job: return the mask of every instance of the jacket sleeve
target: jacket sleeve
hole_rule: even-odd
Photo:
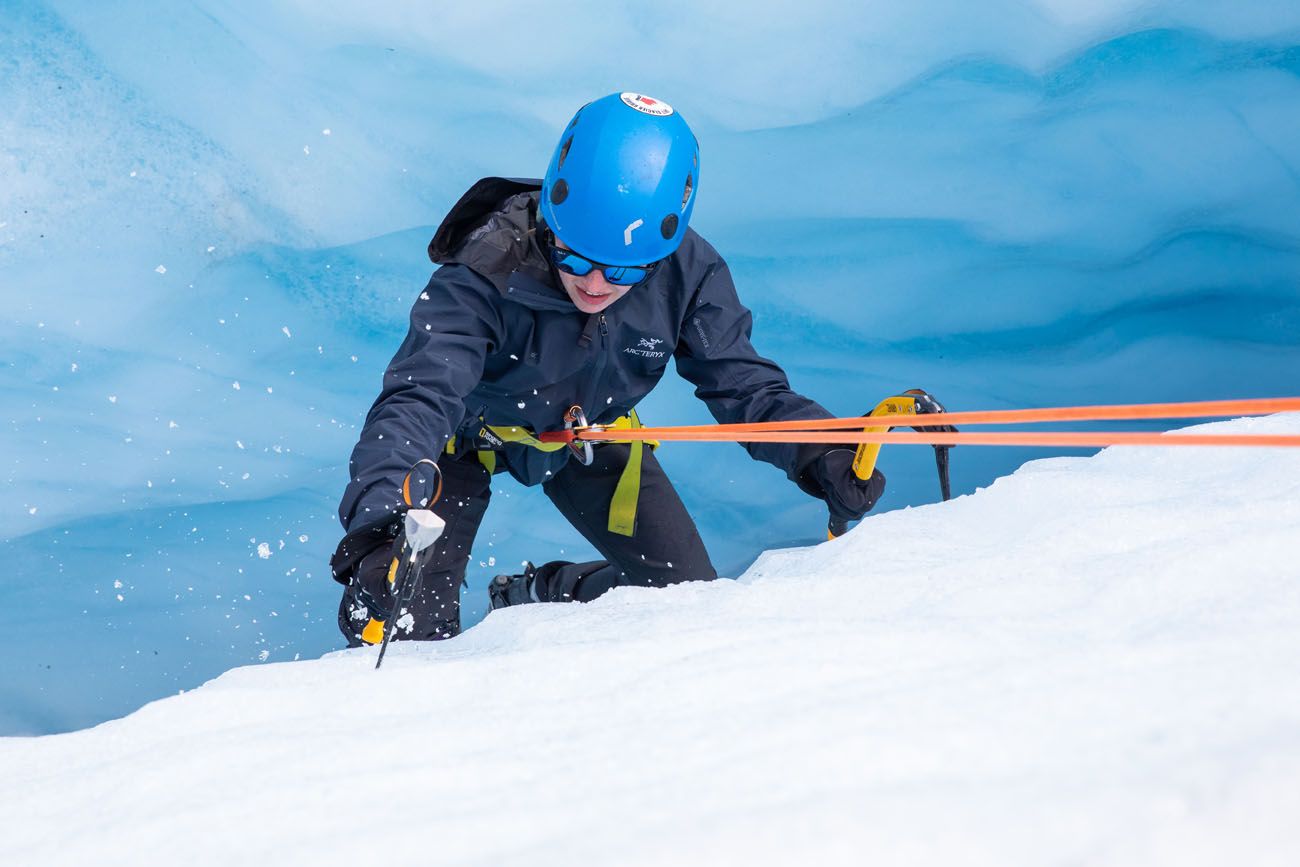
[[[349,464],[350,478],[339,507],[339,517],[346,531],[389,522],[401,507],[400,486],[405,474],[417,460],[427,457],[437,460],[449,439],[463,421],[463,400],[479,383],[487,356],[502,344],[503,325],[491,284],[463,265],[449,265],[437,270],[411,310],[409,332],[385,372],[381,392],[371,408]]]
[[[830,413],[818,403],[793,391],[783,370],[775,363],[759,355],[751,345],[752,313],[740,303],[727,265],[719,258],[711,263],[685,316],[675,353],[678,372],[696,387],[695,392],[719,423],[745,423],[832,417]],[[826,450],[826,446],[777,443],[745,443],[745,447],[753,457],[783,469],[792,480],[811,493],[802,478],[809,464]]]

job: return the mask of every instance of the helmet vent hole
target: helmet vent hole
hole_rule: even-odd
[[[679,221],[676,214],[669,214],[663,220],[660,227],[663,238],[669,240],[674,236],[677,230]]]
[[[571,135],[564,143],[561,148],[558,158],[557,169],[562,168],[573,141],[573,137]]]
[[[552,187],[550,194],[550,200],[553,205],[561,205],[567,198],[568,193],[567,182],[563,179],[558,179]]]
[[[688,175],[685,183],[681,206],[684,211],[693,191],[693,180],[692,176]]]

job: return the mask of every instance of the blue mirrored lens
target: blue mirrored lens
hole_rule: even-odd
[[[614,285],[627,286],[634,285],[644,280],[648,273],[648,269],[641,267],[607,267],[602,270],[606,281]]]
[[[590,273],[594,266],[592,262],[570,251],[552,248],[551,253],[552,262],[557,269],[575,276],[585,276]]]

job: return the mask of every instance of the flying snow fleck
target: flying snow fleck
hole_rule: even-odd
[[[258,544],[257,551],[258,556],[262,559],[268,559],[272,556],[272,552],[268,543],[264,542]]]
[[[156,273],[161,275],[165,274],[167,270],[165,266],[160,264],[154,269]]]
[[[292,338],[291,332],[288,326],[282,326],[281,332],[285,334],[286,337]]]

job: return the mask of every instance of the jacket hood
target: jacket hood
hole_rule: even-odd
[[[476,182],[449,211],[428,246],[428,256],[436,265],[459,264],[469,267],[490,281],[503,293],[511,293],[511,284],[530,283],[551,287],[554,283],[550,265],[537,239],[536,204],[541,184],[540,180],[487,177]]]

